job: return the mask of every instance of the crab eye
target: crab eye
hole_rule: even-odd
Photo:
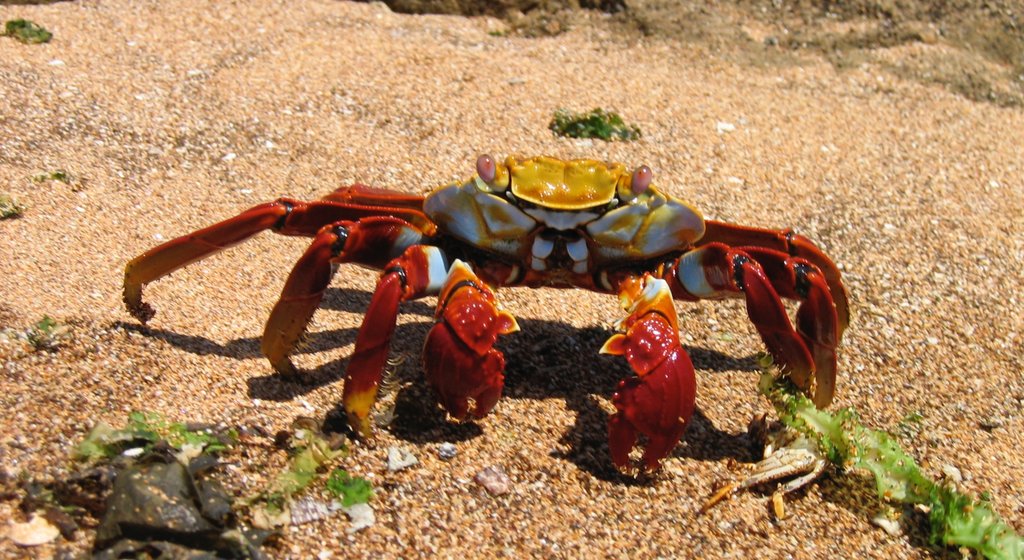
[[[653,174],[652,170],[647,165],[640,165],[633,173],[631,181],[631,190],[636,195],[640,195],[646,192],[651,185]]]
[[[479,177],[484,181],[488,183],[493,182],[496,176],[496,165],[494,159],[489,155],[484,154],[478,157],[476,164],[476,169]]]

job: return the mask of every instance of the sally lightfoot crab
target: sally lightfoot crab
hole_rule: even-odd
[[[352,429],[365,436],[371,433],[369,416],[384,369],[400,302],[437,295],[436,322],[427,336],[423,352],[424,371],[441,404],[455,419],[482,418],[501,396],[505,357],[494,346],[498,337],[519,329],[515,319],[498,305],[494,290],[506,286],[577,288],[617,295],[627,313],[601,351],[624,356],[635,375],[621,382],[612,398],[616,411],[608,421],[611,459],[619,469],[631,468],[630,453],[642,435],[646,441],[639,468],[654,471],[679,442],[694,409],[696,383],[692,363],[680,343],[674,300],[745,298],[748,315],[777,365],[821,407],[831,403],[835,386],[837,345],[848,322],[847,298],[836,265],[810,241],[787,230],[756,229],[703,219],[699,211],[656,188],[647,165],[630,171],[621,164],[539,157],[499,161],[485,155],[476,160],[476,174],[466,181],[441,187],[423,197],[358,185],[342,188],[312,202],[283,198],[248,209],[237,216],[157,246],[127,263],[123,298],[131,314],[146,323],[155,313],[142,299],[142,286],[267,229],[283,235],[312,237],[311,245],[296,263],[267,322],[261,348],[275,370],[288,376],[297,373],[289,357],[319,304],[338,264],[353,263],[382,270],[347,368],[342,400]],[[794,326],[781,299],[799,300]]]

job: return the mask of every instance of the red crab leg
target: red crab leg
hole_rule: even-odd
[[[516,331],[519,327],[512,315],[499,309],[492,290],[475,275],[468,265],[460,261],[455,261],[440,292],[435,317],[437,322],[430,332],[424,345],[423,360],[427,381],[435,390],[442,405],[454,419],[462,420],[469,414],[475,418],[481,418],[491,410],[501,396],[503,385],[504,358],[501,352],[493,348],[498,336]]]
[[[422,240],[422,233],[404,221],[394,217],[369,217],[356,222],[342,221],[321,228],[307,250],[295,264],[267,321],[262,341],[262,351],[277,372],[293,375],[296,371],[288,356],[299,340],[320,303],[333,275],[334,264],[353,262],[375,268],[383,268],[391,259]]]
[[[361,202],[372,202],[371,194],[376,196],[376,206],[348,204],[330,200],[307,202],[285,198],[253,207],[234,217],[169,241],[149,250],[130,261],[125,268],[123,299],[130,313],[144,323],[155,315],[155,310],[141,299],[143,286],[181,268],[248,239],[256,234],[269,229],[284,235],[301,236],[313,236],[324,225],[344,220],[355,220],[366,216],[385,215],[403,218],[430,236],[436,227],[420,212],[412,208],[410,199],[414,198],[367,187],[352,186],[333,192],[328,197],[343,198],[348,193],[359,193]],[[389,201],[396,201],[407,207],[385,207]]]
[[[380,278],[356,340],[355,349],[347,369],[347,377],[343,392],[343,405],[347,413],[350,427],[358,433],[368,437],[372,429],[369,420],[369,412],[376,399],[378,386],[382,377],[392,336],[396,325],[399,303],[438,293],[447,275],[446,258],[439,248],[430,246],[416,245],[408,248],[404,253],[387,264]]]
[[[797,386],[811,394],[816,406],[823,407],[830,404],[834,393],[836,366],[836,349],[840,336],[839,322],[829,286],[822,272],[808,260],[790,257],[782,252],[760,247],[733,248],[721,243],[710,243],[680,256],[669,275],[674,295],[680,299],[714,299],[743,295],[746,300],[748,314],[773,358]],[[800,300],[795,330],[780,297]]]
[[[790,229],[777,230],[754,228],[710,220],[705,221],[705,232],[698,244],[700,246],[716,242],[724,243],[731,246],[756,246],[780,251],[790,256],[803,258],[814,264],[824,276],[832,296],[838,319],[838,333],[840,337],[849,323],[850,316],[847,293],[841,279],[840,271],[830,258],[806,237],[796,234]]]
[[[678,329],[670,288],[664,280],[646,276],[643,282],[638,280],[628,281],[622,286],[620,298],[627,304],[629,315],[618,326],[623,332],[612,336],[601,349],[602,353],[624,355],[637,376],[621,381],[612,399],[617,412],[609,419],[609,445],[613,463],[620,469],[626,469],[629,463],[629,454],[641,433],[648,439],[641,461],[641,469],[653,471],[678,443],[694,411],[696,386],[694,370],[689,357],[679,342]]]

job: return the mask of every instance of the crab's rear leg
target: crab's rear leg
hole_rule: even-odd
[[[613,397],[613,404],[617,411],[609,420],[609,444],[613,462],[620,470],[629,467],[629,454],[641,434],[647,438],[647,444],[641,459],[641,469],[653,471],[678,443],[694,411],[696,386],[694,370],[690,359],[680,344],[672,293],[664,280],[646,277],[642,280],[627,280],[621,288],[621,298],[630,315],[618,324],[622,332],[612,336],[600,350],[605,353],[625,356],[636,375],[620,383]]]
[[[749,227],[711,220],[707,220],[705,224],[706,230],[698,245],[721,243],[735,247],[758,247],[782,252],[791,257],[805,259],[818,268],[825,279],[834,303],[838,319],[838,335],[842,335],[850,320],[848,296],[842,282],[840,270],[832,260],[809,239],[796,233],[789,229],[776,230]]]
[[[836,370],[836,351],[840,335],[840,323],[830,288],[822,272],[810,261],[761,247],[747,247],[733,248],[721,243],[709,243],[681,256],[671,269],[672,289],[678,299],[717,299],[725,297],[742,297],[746,299],[748,315],[775,361],[797,386],[809,393],[817,406],[824,407],[831,403],[834,394]],[[797,326],[793,327],[781,297],[800,301],[796,316]]]
[[[385,214],[404,219],[426,233],[432,233],[433,226],[422,213],[411,207],[410,197],[367,187],[355,186],[337,190],[321,200],[308,202],[285,198],[255,206],[236,216],[166,242],[145,252],[132,260],[126,265],[124,278],[123,299],[130,313],[142,322],[146,322],[155,315],[155,310],[142,300],[142,287],[178,269],[205,258],[219,251],[240,243],[265,230],[270,230],[283,235],[313,237],[323,226],[343,220],[355,220],[375,214]],[[408,207],[386,208],[385,203],[390,202],[394,197]],[[354,197],[358,194],[361,205],[341,203],[342,199]],[[373,200],[376,195],[376,206],[369,205]]]

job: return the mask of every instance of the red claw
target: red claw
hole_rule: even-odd
[[[423,362],[427,380],[437,393],[439,401],[454,419],[463,420],[470,413],[475,419],[485,416],[499,400],[503,387],[504,358],[500,351],[493,348],[498,336],[519,329],[511,315],[498,309],[491,291],[463,265],[456,264],[439,298],[438,322],[428,334],[423,353]]]
[[[470,398],[473,402],[472,417],[479,418],[485,416],[493,407],[501,396],[503,385],[504,358],[500,352],[491,348],[481,354],[474,351],[460,339],[448,323],[442,322],[433,327],[426,340],[423,361],[427,380],[437,393],[439,401],[454,419],[463,420],[470,411]]]
[[[675,326],[660,312],[650,309],[638,309],[625,323],[633,322],[625,334],[613,335],[602,350],[607,353],[624,355],[638,376],[620,382],[612,400],[617,411],[609,420],[609,444],[613,463],[622,470],[629,465],[629,454],[641,433],[647,437],[647,443],[641,460],[643,469],[653,471],[659,468],[661,459],[665,458],[679,442],[692,415],[695,404],[696,383],[692,362],[680,344]]]

